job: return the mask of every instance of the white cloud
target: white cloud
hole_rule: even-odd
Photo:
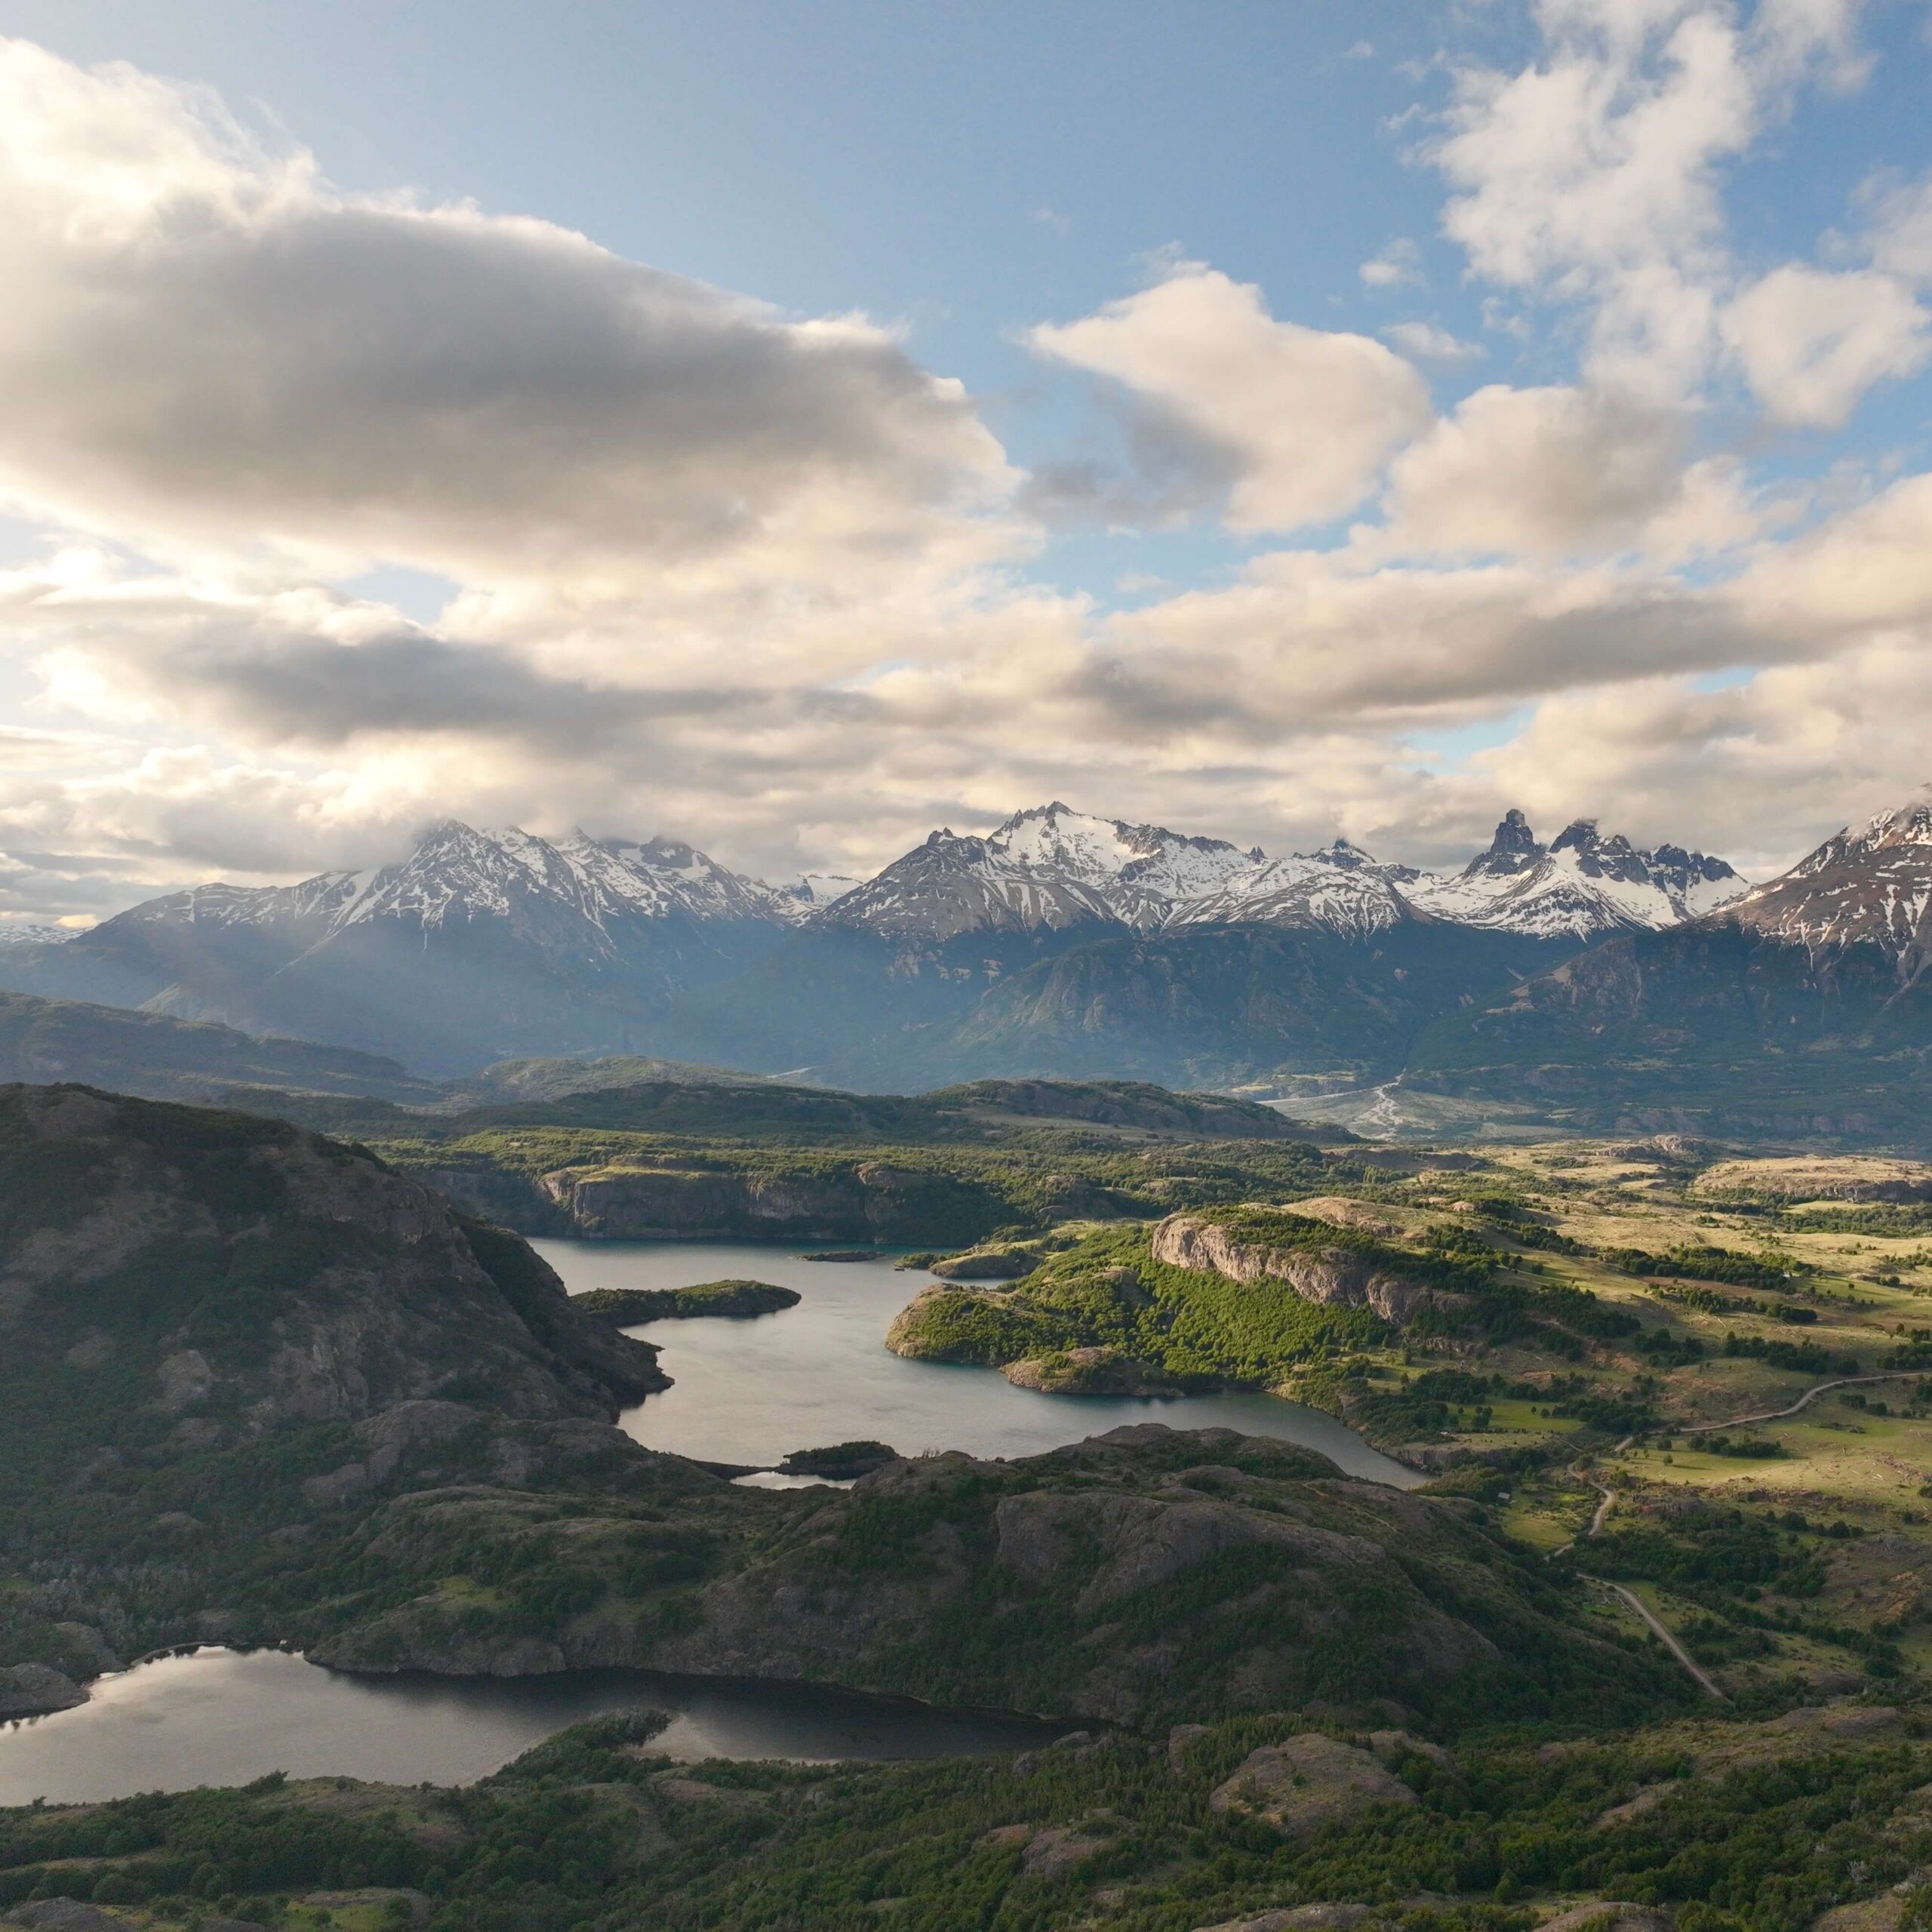
[[[1914,283],[1932,282],[1932,173],[1909,184],[1881,180],[1871,186],[1864,198],[1872,216],[1869,242],[1874,266],[1881,271]]]
[[[1124,384],[1145,423],[1151,417],[1170,448],[1188,451],[1203,494],[1226,491],[1227,522],[1238,531],[1290,530],[1327,521],[1354,507],[1371,489],[1390,451],[1427,424],[1430,414],[1426,388],[1414,368],[1383,345],[1360,334],[1318,331],[1271,317],[1259,289],[1198,264],[1189,264],[1154,286],[1074,323],[1035,327],[1026,339],[1038,353]]]
[[[1813,72],[1847,85],[1857,73],[1849,0],[1763,0],[1748,18],[1710,0],[1544,0],[1537,13],[1546,37],[1546,57],[1512,74],[1478,67],[1461,71],[1444,133],[1429,152],[1455,192],[1444,214],[1444,232],[1465,248],[1475,272],[1491,281],[1585,308],[1591,328],[1586,372],[1595,381],[1666,398],[1682,398],[1703,379],[1712,350],[1718,298],[1730,275],[1721,198],[1724,171],[1783,111],[1794,86]]]
[[[1420,250],[1413,238],[1399,236],[1391,242],[1379,254],[1364,261],[1358,268],[1359,278],[1365,285],[1377,289],[1420,284],[1423,278],[1420,267]]]
[[[1772,271],[1730,303],[1723,315],[1723,331],[1767,415],[1775,421],[1826,429],[1841,425],[1867,390],[1879,381],[1913,374],[1932,355],[1932,318],[1898,280],[1874,270],[1829,271],[1791,263]]]
[[[918,368],[890,332],[851,316],[793,322],[745,298],[620,258],[550,223],[335,189],[305,151],[258,141],[208,95],[118,66],[85,71],[23,42],[0,46],[0,498],[20,511],[181,555],[299,571],[391,559],[479,583],[565,575],[614,589],[701,591],[722,580],[838,584],[941,558],[949,567],[996,552],[1005,537],[980,519],[1013,480],[962,389]]]
[[[1684,468],[1689,426],[1681,416],[1630,398],[1567,386],[1518,389],[1497,384],[1479,389],[1395,460],[1390,472],[1389,548],[1455,552],[1558,555],[1622,548],[1636,541],[1644,525],[1677,499]]]
[[[1482,345],[1460,338],[1439,326],[1426,321],[1411,321],[1389,325],[1380,332],[1404,353],[1415,359],[1451,363],[1482,358],[1488,353]]]
[[[1844,504],[1800,483],[1769,489],[1716,384],[1742,371],[1774,421],[1824,426],[1926,355],[1915,282],[1932,279],[1932,187],[1881,183],[1832,272],[1791,263],[1742,288],[1723,226],[1724,178],[1807,75],[1855,76],[1849,10],[1819,0],[1540,0],[1544,52],[1521,74],[1463,74],[1437,157],[1491,328],[1535,381],[1480,387],[1437,420],[1412,358],[1448,381],[1483,351],[1430,321],[1392,323],[1381,341],[1275,318],[1260,289],[1171,254],[1152,288],[1028,338],[1037,353],[1093,375],[1124,435],[1126,463],[1051,463],[1020,479],[960,388],[921,368],[894,332],[850,317],[805,321],[619,257],[549,224],[335,189],[306,152],[251,136],[209,94],[115,68],[88,73],[15,45],[0,51],[0,489],[68,546],[0,579],[0,689],[31,693],[0,729],[0,910],[83,914],[211,872],[269,877],[385,856],[427,816],[683,834],[753,869],[876,866],[934,823],[983,823],[1046,795],[1278,846],[1349,834],[1417,858],[1464,850],[1512,798],[1548,819],[1589,809],[1636,832],[1783,856],[1913,762],[1932,657],[1932,478],[1911,476]],[[1252,555],[1232,580],[1180,589],[1191,551],[1121,546],[1106,575],[1141,607],[1115,614],[1003,569],[1039,538],[1029,512],[1158,525],[1215,513],[1246,536],[1362,518],[1341,543]],[[434,623],[328,584],[375,556],[445,575],[455,589]],[[1497,752],[1432,774],[1414,746],[1533,706],[1530,724]],[[1407,242],[1378,257],[1395,288],[1420,260]]]
[[[1547,699],[1512,742],[1477,761],[1496,790],[1549,819],[1616,801],[1616,823],[1643,836],[1683,838],[1688,826],[1706,848],[1721,853],[1752,877],[1781,870],[1831,829],[1908,797],[1927,777],[1923,719],[1932,703],[1932,658],[1916,641],[1875,641],[1829,663],[1772,667],[1743,682],[1708,690],[1686,678],[1661,678]]]

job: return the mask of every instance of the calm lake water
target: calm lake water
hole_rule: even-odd
[[[623,1428],[646,1445],[704,1460],[745,1464],[773,1464],[793,1451],[857,1438],[881,1439],[904,1454],[943,1448],[1006,1459],[1035,1454],[1131,1423],[1161,1422],[1180,1429],[1222,1426],[1298,1442],[1326,1454],[1349,1474],[1407,1487],[1424,1479],[1380,1453],[1327,1414],[1263,1394],[1217,1394],[1158,1399],[1049,1395],[1016,1387],[992,1370],[902,1360],[883,1346],[892,1317],[934,1278],[921,1272],[895,1270],[891,1257],[857,1262],[808,1261],[797,1248],[715,1243],[624,1243],[540,1239],[533,1243],[574,1294],[602,1287],[671,1288],[722,1278],[755,1278],[796,1289],[804,1299],[795,1307],[752,1319],[710,1318],[659,1321],[632,1331],[656,1344],[675,1386],[623,1415]]]
[[[828,1690],[606,1671],[524,1679],[366,1678],[340,1675],[288,1654],[211,1649],[162,1659],[97,1681],[85,1707],[0,1727],[0,1805],[102,1800],[155,1789],[242,1783],[279,1769],[296,1777],[340,1775],[398,1783],[463,1784],[486,1775],[558,1730],[601,1712],[645,1706],[675,1713],[648,1748],[679,1759],[780,1758],[813,1761],[978,1754],[1033,1747],[1055,1735],[1055,1727],[1019,1718],[943,1711]]]
[[[347,1677],[284,1654],[211,1649],[150,1663],[97,1682],[85,1707],[0,1727],[0,1804],[103,1799],[145,1790],[243,1783],[275,1770],[404,1783],[464,1783],[487,1774],[557,1730],[601,1712],[645,1706],[675,1713],[653,1748],[677,1758],[911,1758],[1023,1749],[1052,1734],[1026,1721],[936,1710],[826,1690],[605,1672],[513,1680]],[[1407,1487],[1421,1480],[1324,1413],[1263,1395],[1211,1395],[1166,1399],[1054,1397],[1015,1388],[992,1371],[902,1361],[883,1346],[891,1318],[932,1277],[876,1261],[810,1262],[794,1248],[703,1243],[629,1244],[545,1241],[535,1243],[574,1293],[601,1287],[668,1287],[735,1276],[795,1287],[804,1298],[796,1307],[751,1320],[709,1318],[648,1324],[674,1386],[624,1415],[625,1429],[648,1445],[709,1460],[767,1465],[792,1451],[859,1438],[881,1438],[905,1454],[946,1448],[1000,1458],[1032,1454],[1133,1422],[1231,1428],[1313,1447],[1350,1474]]]

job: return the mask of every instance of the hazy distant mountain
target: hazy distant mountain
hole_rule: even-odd
[[[250,1088],[383,1099],[409,1105],[429,1105],[440,1098],[439,1090],[392,1061],[343,1048],[279,1038],[259,1039],[226,1026],[183,1021],[119,1008],[0,992],[0,1083],[77,1081],[152,1097],[199,1100],[238,1094]]]
[[[644,1050],[666,1006],[691,985],[733,973],[780,937],[811,909],[675,841],[593,841],[580,832],[555,844],[513,829],[493,835],[449,820],[430,828],[404,862],[366,873],[331,872],[288,888],[200,887],[144,903],[59,947],[10,949],[0,982],[43,994],[67,994],[387,1052],[427,1071],[460,1072],[521,1053]]]
[[[1406,1079],[1424,1090],[1519,1100],[1573,1109],[1586,1124],[1721,1121],[1737,1128],[1923,1139],[1932,1133],[1925,1076],[1932,1069],[1932,988],[1923,971],[1932,951],[1932,805],[1921,799],[1834,836],[1787,872],[1701,917],[1658,931],[1629,931],[1581,952],[1552,971],[1428,1030],[1418,1041]]]
[[[1546,849],[1512,813],[1491,849],[1454,877],[1432,878],[1338,841],[1315,853],[1270,857],[1258,848],[1078,812],[1058,801],[1017,813],[984,838],[939,830],[868,881],[813,874],[777,888],[734,872],[686,844],[483,832],[452,820],[433,826],[400,863],[269,888],[209,884],[147,901],[78,937],[0,950],[0,984],[377,1051],[442,1075],[527,1056],[632,1054],[891,1086],[986,1072],[1077,1072],[1205,1078],[1334,1063],[1354,1074],[1397,1066],[1414,1027],[1463,1002],[1484,1001],[1601,933],[1680,920],[1740,881],[1725,863],[1666,847],[1646,854],[1580,821]],[[1309,944],[1215,943],[1215,935],[1262,930],[1302,937]]]

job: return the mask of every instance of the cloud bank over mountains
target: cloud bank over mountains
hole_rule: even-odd
[[[1013,318],[1034,367],[1115,432],[1118,457],[1015,461],[990,405],[919,359],[916,337],[863,315],[802,316],[641,263],[540,219],[337,186],[317,155],[251,125],[208,91],[118,66],[86,70],[25,42],[0,48],[0,506],[23,531],[0,577],[0,675],[17,699],[0,738],[0,912],[82,918],[211,872],[275,878],[361,858],[436,815],[640,833],[694,827],[746,870],[870,872],[925,823],[992,823],[1017,799],[1059,793],[1295,848],[1337,833],[1423,863],[1467,845],[1512,801],[1546,818],[1600,811],[1640,835],[1684,835],[1769,871],[1856,809],[1918,783],[1932,673],[1932,475],[1838,459],[1831,438],[1862,404],[1932,362],[1932,183],[1879,173],[1807,260],[1757,260],[1731,235],[1732,182],[1809,108],[1858,89],[1870,67],[1849,0],[1541,0],[1533,53],[1514,69],[1445,55],[1411,137],[1415,168],[1439,187],[1441,254],[1492,297],[1487,340],[1467,343],[1429,317],[1428,259],[1414,242],[1365,238],[1362,285],[1389,318],[1371,331],[1276,313],[1264,288],[1176,253],[1091,314]],[[1219,540],[1225,562],[1192,583],[1115,606],[1056,573],[1055,543],[1082,525]]]

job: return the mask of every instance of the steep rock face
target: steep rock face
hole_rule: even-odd
[[[19,1374],[57,1360],[97,1383],[100,1401],[131,1401],[194,1419],[211,1441],[290,1423],[364,1417],[399,1401],[451,1395],[515,1417],[606,1417],[663,1383],[651,1351],[573,1309],[555,1275],[516,1237],[460,1217],[434,1194],[365,1154],[278,1123],[61,1087],[0,1088],[0,1335]]]
[[[1424,1031],[1417,1038],[1404,1084],[1418,1090],[1563,1106],[1580,1123],[1605,1129],[1856,1137],[1913,1146],[1926,1138],[1922,1069],[1932,1048],[1932,981],[1900,976],[1903,959],[1872,939],[1818,948],[1780,938],[1724,912],[1669,931],[1621,935],[1524,984],[1502,1001],[1485,1001]]]
[[[1386,1321],[1401,1326],[1423,1309],[1441,1300],[1441,1292],[1346,1247],[1312,1250],[1277,1247],[1239,1241],[1219,1223],[1198,1215],[1176,1214],[1160,1223],[1152,1236],[1152,1254],[1157,1261],[1239,1281],[1275,1280],[1286,1283],[1304,1299],[1319,1304],[1367,1308]]]
[[[771,1175],[621,1165],[557,1170],[541,1177],[540,1186],[549,1201],[573,1230],[594,1238],[620,1239],[703,1238],[736,1235],[755,1237],[882,1241],[985,1217],[975,1189],[947,1176],[865,1161],[823,1173]]]

